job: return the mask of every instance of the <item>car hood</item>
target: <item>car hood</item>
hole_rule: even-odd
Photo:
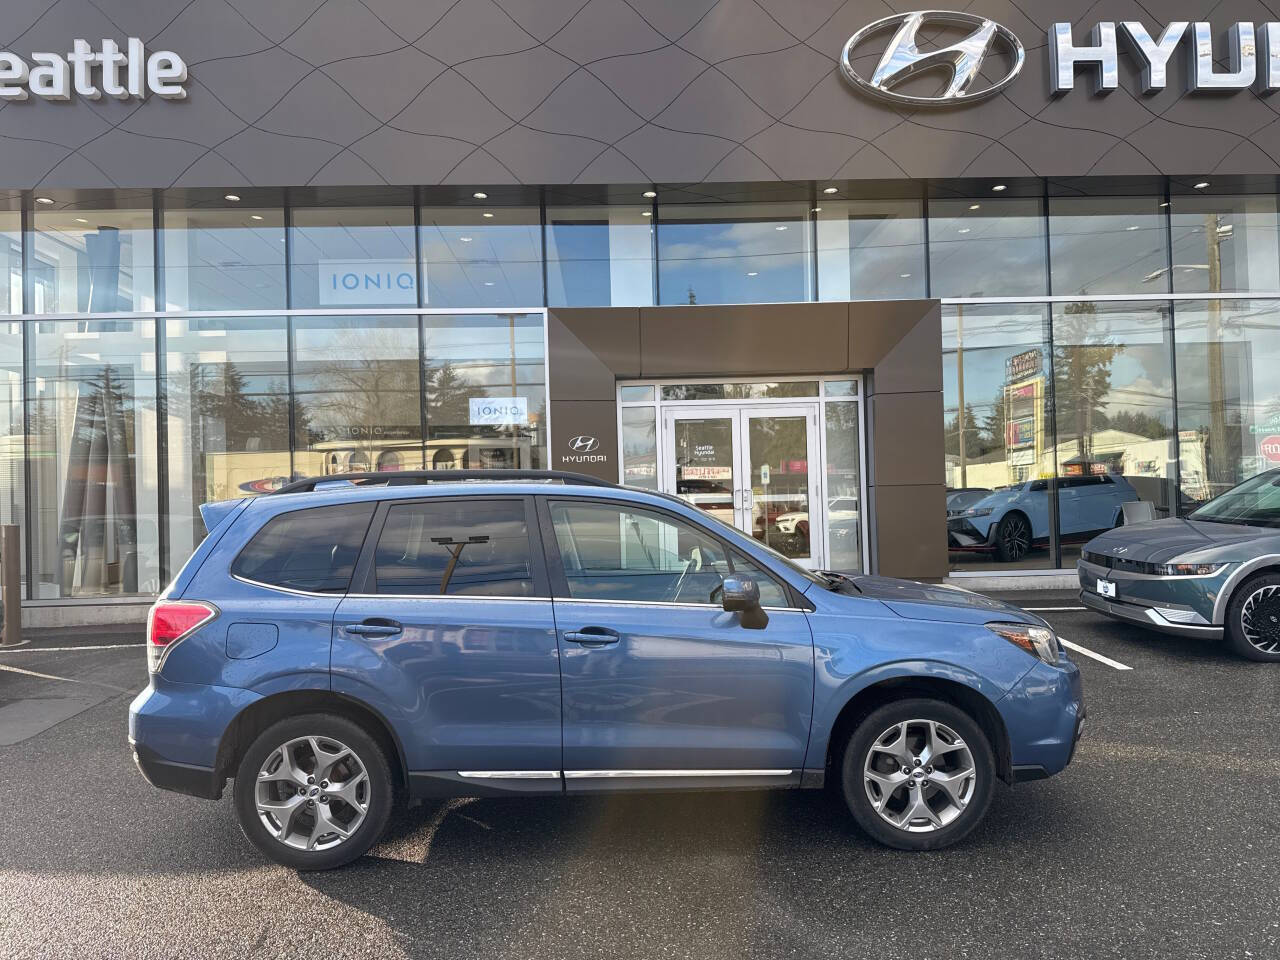
[[[1226,561],[1252,558],[1257,540],[1274,539],[1280,544],[1280,531],[1240,524],[1226,524],[1177,518],[1167,518],[1117,527],[1095,538],[1083,548],[1088,552],[1125,560],[1164,563],[1179,559],[1211,561]]]
[[[879,600],[899,616],[908,619],[949,622],[983,623],[999,620],[1034,623],[1044,623],[1041,619],[1014,605],[953,586],[871,576],[852,578],[863,596]]]

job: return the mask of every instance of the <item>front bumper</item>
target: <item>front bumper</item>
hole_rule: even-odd
[[[948,518],[947,524],[948,544],[949,549],[964,550],[984,550],[992,547],[991,538],[994,525],[988,522],[986,531],[980,529],[969,519],[963,516]]]
[[[1039,662],[996,704],[1010,736],[1010,760],[1013,782],[1043,779],[1062,771],[1073,759],[1078,741],[1082,735],[1086,712],[1081,675],[1077,666],[1064,656],[1056,667]]]
[[[1171,635],[1212,639],[1222,639],[1223,628],[1218,626],[1175,622],[1167,618],[1166,614],[1183,612],[1170,610],[1162,612],[1159,608],[1101,597],[1094,591],[1082,589],[1078,597],[1084,606],[1117,620],[1128,622]]]

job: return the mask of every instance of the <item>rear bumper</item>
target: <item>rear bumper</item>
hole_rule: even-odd
[[[221,797],[225,779],[216,777],[212,768],[174,762],[166,760],[147,747],[132,743],[134,762],[143,776],[152,786],[197,797],[216,800]]]
[[[1217,626],[1174,622],[1167,618],[1158,608],[1105,598],[1087,589],[1081,589],[1079,596],[1081,603],[1088,608],[1117,620],[1128,622],[1171,635],[1209,639],[1222,639],[1223,627]]]

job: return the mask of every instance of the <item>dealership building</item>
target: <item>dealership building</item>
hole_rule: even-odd
[[[21,577],[31,624],[135,619],[203,537],[202,502],[263,494],[304,475],[466,468],[566,469],[681,495],[809,566],[931,579],[1050,575],[1072,567],[1087,536],[1128,519],[1179,515],[1280,459],[1280,96],[1280,25],[1263,2],[1094,5],[976,0],[955,13],[861,0],[194,0],[68,0],[9,4],[0,27],[0,522],[22,527]]]

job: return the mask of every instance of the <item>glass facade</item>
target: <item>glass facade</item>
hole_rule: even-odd
[[[946,524],[953,570],[1054,569],[1072,563],[1080,540],[1103,525],[1184,512],[1280,458],[1280,202],[1240,181],[1203,190],[1173,181],[1086,181],[861,185],[858,195],[820,184],[706,189],[622,187],[580,194],[525,188],[490,200],[482,191],[404,188],[63,191],[0,194],[0,520],[23,526],[27,595],[34,601],[151,593],[172,574],[201,538],[200,503],[270,490],[292,477],[341,470],[548,465],[543,310],[548,306],[629,306],[937,297],[943,300],[945,473],[951,504]],[[628,482],[657,484],[654,414],[634,406],[621,419]],[[994,493],[1025,501],[1027,543],[1003,556],[992,535],[1010,510],[960,516]],[[828,404],[828,450],[861,442]],[[485,418],[487,407],[504,408],[508,419]]]

